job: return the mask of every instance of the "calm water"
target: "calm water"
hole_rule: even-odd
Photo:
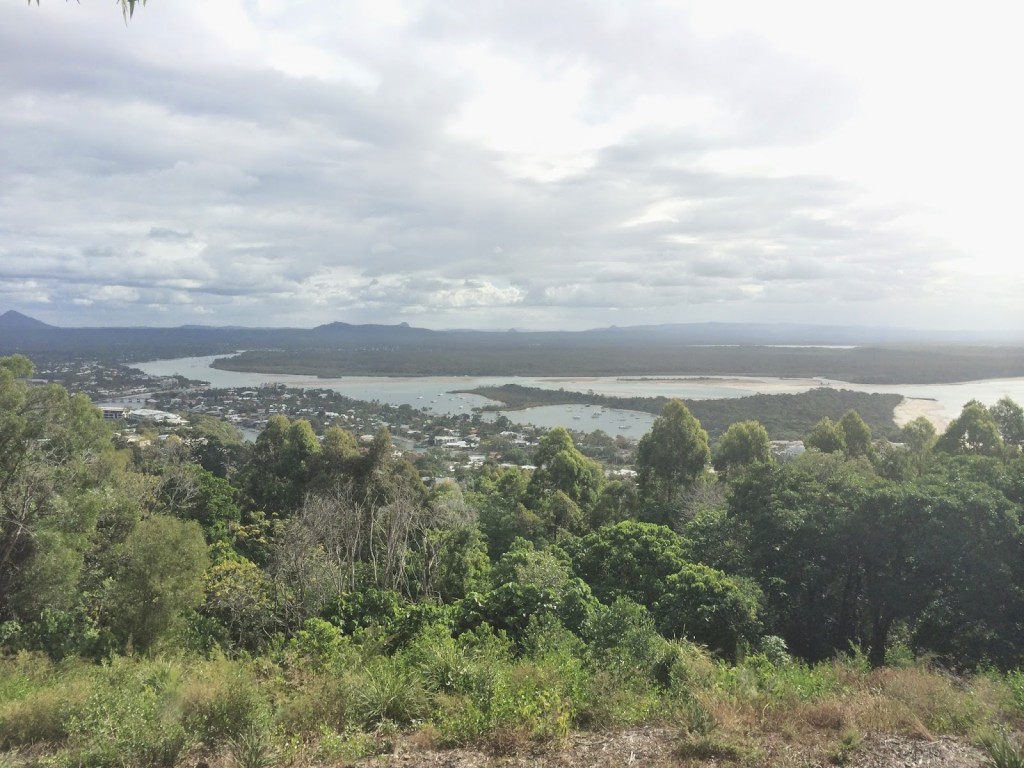
[[[739,397],[760,393],[769,394],[796,393],[818,386],[829,386],[867,392],[892,393],[935,401],[936,414],[946,420],[953,419],[970,399],[977,399],[989,406],[1005,395],[1024,405],[1024,378],[973,381],[955,384],[870,386],[823,379],[791,379],[768,377],[465,377],[364,377],[320,378],[303,375],[232,372],[214,369],[209,366],[219,355],[133,363],[134,367],[154,376],[180,376],[207,381],[215,388],[250,387],[267,383],[283,383],[290,386],[332,389],[354,399],[412,406],[441,413],[470,413],[472,409],[493,402],[479,396],[453,394],[452,390],[516,383],[525,386],[623,396],[660,396],[699,399]],[[512,421],[545,427],[562,426],[583,431],[602,430],[610,434],[639,438],[651,427],[654,417],[649,414],[581,405],[534,407],[507,413]]]

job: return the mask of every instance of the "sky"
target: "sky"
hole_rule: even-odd
[[[193,324],[308,327],[334,321],[450,328],[565,330],[660,323],[787,322],[968,330],[1024,329],[1024,254],[1021,231],[1024,122],[1024,5],[1010,2],[905,2],[565,0],[462,1],[149,0],[127,24],[114,2],[4,2],[0,17],[0,306],[64,326]]]

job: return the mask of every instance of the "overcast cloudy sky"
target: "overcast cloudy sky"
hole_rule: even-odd
[[[1024,118],[1024,5],[1007,2],[690,2],[517,0],[506,2],[151,0],[127,26],[114,2],[43,0],[40,6],[5,1],[0,14],[0,305],[59,325],[177,325],[186,323],[309,326],[336,320],[449,327],[567,329],[663,322],[784,321],[961,329],[1024,328],[1024,254],[1021,231]]]

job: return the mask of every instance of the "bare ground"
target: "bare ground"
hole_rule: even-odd
[[[928,740],[899,735],[871,735],[854,745],[842,745],[837,741],[814,744],[787,741],[776,736],[752,735],[736,740],[686,739],[675,730],[661,727],[643,727],[610,733],[573,735],[560,746],[537,751],[519,750],[512,754],[497,754],[467,749],[441,750],[421,749],[412,744],[399,744],[394,753],[359,761],[358,765],[368,768],[480,768],[484,766],[511,768],[579,768],[621,766],[769,766],[809,768],[840,765],[852,768],[901,768],[935,766],[950,768],[978,768],[986,763],[983,753],[969,743],[946,737]]]

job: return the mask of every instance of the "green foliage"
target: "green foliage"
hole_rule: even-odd
[[[966,404],[960,415],[950,423],[946,430],[936,443],[936,449],[945,453],[996,456],[1001,454],[1004,446],[999,426],[992,412],[975,399]]]
[[[228,739],[228,749],[233,762],[237,768],[273,768],[278,762],[277,754],[266,724],[260,723],[252,723],[247,725],[234,735]]]
[[[870,428],[859,415],[856,411],[851,410],[844,414],[836,426],[842,434],[842,441],[845,453],[850,457],[870,456],[873,451],[872,446],[872,437]]]
[[[986,754],[986,768],[1024,768],[1024,748],[1003,729],[998,729],[995,733],[983,739],[982,745]]]
[[[407,668],[396,658],[382,658],[372,661],[367,667],[360,686],[354,692],[355,698],[353,705],[356,716],[364,725],[373,726],[388,722],[406,725],[423,716],[427,710],[427,700],[422,681],[416,672]]]
[[[71,396],[57,385],[30,386],[20,377],[31,372],[31,364],[21,356],[0,359],[0,620],[35,614],[44,607],[70,608],[97,525],[97,505],[89,503],[90,496],[102,495],[110,485],[110,434],[99,413],[83,395]]]
[[[1007,673],[1006,678],[1006,682],[1009,687],[1011,694],[1013,703],[1018,715],[1024,716],[1024,671],[1018,668]]]
[[[372,588],[357,592],[347,593],[340,596],[330,617],[345,633],[352,634],[359,630],[374,627],[380,628],[385,634],[391,634],[395,632],[404,613],[404,602],[401,595],[393,591]]]
[[[1017,452],[1024,450],[1024,408],[1008,397],[1003,397],[994,405],[989,408],[990,413],[995,421],[1004,444]]]
[[[156,516],[138,524],[119,549],[118,567],[106,591],[105,600],[112,627],[121,641],[140,650],[147,650],[170,631],[182,625],[186,612],[199,606],[204,597],[203,577],[209,561],[202,532],[195,522],[185,522],[164,516]]]
[[[227,537],[230,524],[240,522],[240,511],[235,501],[236,492],[227,480],[216,476],[209,472],[202,470],[197,472],[195,481],[196,487],[194,496],[187,505],[176,511],[180,516],[197,521],[202,527],[209,541]]]
[[[626,521],[605,527],[582,538],[571,547],[574,570],[579,577],[590,586],[597,598],[604,603],[610,603],[620,596],[651,609],[666,591],[668,578],[686,564],[684,541],[670,529],[662,525]]]
[[[37,650],[45,653],[51,658],[58,661],[68,657],[79,656],[97,658],[109,654],[115,646],[113,638],[107,630],[99,626],[95,618],[80,608],[68,611],[52,608],[43,608],[38,617],[26,623],[16,637],[12,636],[4,645],[13,650],[18,649]]]
[[[364,452],[340,429],[317,441],[308,423],[273,419],[243,472],[217,474],[199,467],[182,443],[167,442],[132,457],[112,451],[109,434],[91,406],[57,388],[27,387],[12,371],[24,363],[0,365],[0,583],[0,647],[14,658],[0,658],[0,749],[37,749],[49,765],[171,765],[192,747],[241,764],[295,763],[320,755],[359,755],[386,749],[398,729],[424,726],[426,738],[502,751],[562,738],[573,728],[673,722],[695,743],[708,741],[718,722],[757,712],[759,729],[810,703],[826,709],[847,696],[889,697],[870,711],[909,711],[934,730],[963,732],[1024,711],[1021,672],[982,676],[999,705],[982,704],[983,685],[965,692],[913,661],[929,652],[951,667],[1016,668],[1024,650],[1024,459],[1011,441],[1017,412],[1009,401],[989,410],[969,404],[952,450],[931,450],[934,433],[922,423],[907,426],[905,448],[874,448],[867,424],[851,412],[830,427],[844,450],[810,453],[782,466],[764,460],[765,432],[755,423],[734,425],[715,450],[719,477],[678,459],[689,450],[703,456],[700,426],[681,404],[669,406],[643,456],[648,471],[639,502],[631,482],[606,483],[564,430],[549,432],[537,452],[537,473],[490,467],[428,493],[392,453],[386,430]],[[627,518],[639,514],[671,520],[684,532]],[[808,665],[849,651],[853,660]],[[868,665],[891,667],[869,677]]]
[[[563,738],[567,735],[576,715],[575,700],[581,697],[579,662],[564,656],[556,662],[524,661],[496,666],[487,684],[478,688],[468,695],[439,700],[438,721],[443,743],[452,744],[475,744],[488,747],[492,752],[504,753],[531,743],[542,743]]]
[[[281,626],[281,622],[276,612],[275,589],[267,574],[251,561],[237,556],[220,557],[206,572],[204,579],[205,599],[200,608],[202,614],[216,621],[223,630],[228,646],[253,651],[261,651]]]
[[[892,531],[868,525],[857,526],[858,512],[876,509],[866,502],[867,493],[878,482],[867,465],[847,461],[839,454],[823,454],[813,451],[786,465],[757,467],[735,483],[728,504],[732,533],[742,548],[737,562],[742,565],[741,573],[755,578],[764,592],[769,632],[782,636],[797,655],[817,660],[846,649],[859,635],[856,602],[847,591],[850,584],[863,584],[860,574],[866,570],[860,557],[874,554],[879,542],[889,541]]]
[[[547,523],[550,534],[560,529],[578,532],[583,528],[584,518],[580,508],[589,508],[598,500],[604,481],[604,475],[600,464],[586,457],[576,449],[571,437],[563,427],[556,427],[542,437],[534,456],[534,463],[537,468],[533,473],[527,492],[536,506],[547,507]]]
[[[485,590],[490,580],[491,563],[488,557],[486,544],[479,528],[475,526],[463,525],[445,529],[434,529],[427,532],[423,542],[423,554],[429,576],[425,573],[423,579],[425,592],[436,594],[443,602],[460,599],[470,592]]]
[[[524,505],[531,476],[517,467],[499,469],[486,466],[474,480],[472,487],[466,494],[466,500],[477,511],[481,530],[486,538],[490,556],[496,559],[510,547],[515,539],[520,537],[532,541],[538,541],[544,538],[543,524],[536,513],[527,509]]]
[[[659,631],[670,637],[684,637],[704,645],[730,659],[736,659],[742,647],[755,644],[761,631],[760,610],[760,591],[752,581],[732,578],[707,566],[699,564],[687,564],[666,579],[666,589],[653,608]]]
[[[268,702],[260,688],[254,665],[242,662],[231,662],[221,656],[194,668],[190,677],[182,686],[180,706],[182,723],[188,734],[209,748],[215,748],[243,735],[252,727],[267,727],[269,712]]]
[[[935,442],[936,432],[934,425],[926,417],[920,416],[905,425],[901,430],[900,437],[914,455],[922,455],[929,451]]]
[[[840,426],[827,417],[823,417],[804,438],[804,444],[809,449],[814,449],[824,453],[837,453],[845,450],[845,435]]]
[[[87,697],[89,686],[85,665],[72,662],[58,668],[47,657],[32,653],[21,652],[17,656],[0,659],[0,751],[45,743],[59,744],[68,738],[68,715]]]
[[[597,669],[606,670],[612,673],[615,679],[624,679],[639,675],[647,677],[662,658],[666,643],[656,630],[654,620],[647,609],[621,596],[608,606],[602,606],[597,610],[588,627],[588,646],[591,662]]]
[[[771,462],[772,458],[769,435],[759,422],[752,420],[733,423],[720,438],[715,451],[713,464],[717,472],[726,476],[753,464]]]
[[[20,354],[16,354],[10,356],[0,357],[0,368],[7,372],[12,379],[26,379],[32,376],[35,371],[35,365],[30,359]]]
[[[290,639],[286,652],[293,665],[316,670],[336,666],[343,657],[347,646],[346,638],[337,626],[319,618],[310,618],[304,623],[303,628]]]
[[[637,452],[638,483],[642,502],[645,506],[643,515],[654,522],[669,522],[672,500],[703,473],[711,458],[707,433],[681,400],[672,400],[666,406],[650,430],[639,442]]]
[[[176,666],[157,662],[141,665],[120,658],[100,671],[87,698],[68,717],[67,763],[100,766],[163,766],[170,768],[176,764],[188,744],[188,737],[178,717],[177,698],[180,681]]]

